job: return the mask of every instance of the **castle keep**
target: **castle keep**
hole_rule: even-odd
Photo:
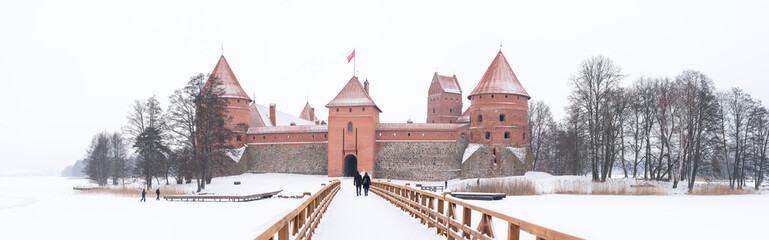
[[[238,164],[241,171],[260,171],[284,173],[325,174],[331,177],[348,176],[358,171],[371,173],[379,178],[440,181],[455,178],[481,178],[520,175],[531,169],[532,157],[529,146],[527,117],[529,96],[500,50],[477,85],[469,95],[470,105],[463,113],[462,90],[456,76],[442,76],[435,72],[428,90],[426,123],[380,123],[382,111],[370,96],[368,81],[361,83],[357,77],[352,77],[335,97],[324,106],[329,110],[328,122],[316,118],[315,109],[307,103],[298,116],[278,111],[276,105],[263,106],[255,103],[246,95],[225,58],[221,57],[211,75],[220,79],[228,105],[228,113],[232,118],[228,124],[235,134],[230,145],[241,149],[242,155],[232,157]]]

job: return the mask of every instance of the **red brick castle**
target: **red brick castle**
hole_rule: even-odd
[[[257,171],[310,174],[326,174],[332,177],[352,175],[356,171],[373,173],[374,177],[419,180],[445,180],[459,177],[463,178],[492,177],[519,175],[531,169],[532,157],[529,147],[527,114],[529,96],[519,81],[503,54],[499,52],[473,91],[469,94],[470,106],[463,112],[462,91],[456,76],[444,76],[434,73],[427,97],[427,123],[381,123],[379,117],[382,111],[370,96],[368,80],[362,84],[356,77],[352,77],[336,96],[324,106],[329,110],[327,123],[317,118],[314,108],[308,103],[297,117],[277,110],[275,104],[264,106],[254,103],[243,90],[225,58],[221,57],[212,73],[212,77],[218,77],[222,82],[232,120],[229,125],[236,135],[230,142],[234,147],[242,149],[242,155],[232,157],[238,164],[240,171]],[[237,126],[250,126],[246,129],[241,129]]]

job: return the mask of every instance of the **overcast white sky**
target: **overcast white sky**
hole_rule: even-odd
[[[1,1],[0,3],[0,141],[0,175],[26,171],[57,171],[83,157],[92,135],[100,131],[116,131],[125,125],[126,111],[133,100],[157,95],[164,103],[173,90],[183,87],[191,75],[213,70],[224,43],[224,54],[243,87],[260,104],[277,103],[278,110],[298,115],[308,97],[318,116],[325,120],[328,112],[323,106],[334,97],[352,75],[352,63],[348,64],[345,57],[357,47],[359,78],[370,80],[372,97],[382,110],[381,122],[425,121],[427,90],[434,71],[446,75],[457,74],[466,97],[475,86],[497,52],[501,41],[507,59],[533,100],[543,100],[550,104],[557,118],[561,119],[569,90],[567,82],[581,60],[596,54],[607,55],[624,69],[626,85],[641,76],[674,76],[687,68],[702,71],[714,79],[718,88],[740,87],[765,103],[769,100],[766,68],[769,64],[769,1],[480,1],[319,1],[273,1],[267,3],[220,1]]]

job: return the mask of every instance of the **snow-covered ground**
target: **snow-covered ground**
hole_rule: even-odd
[[[273,198],[249,202],[178,202],[156,201],[153,193],[148,194],[146,202],[139,202],[139,198],[125,197],[103,194],[84,194],[72,190],[73,186],[89,185],[86,180],[57,177],[0,177],[0,239],[252,239],[301,203],[303,199]],[[274,189],[283,189],[282,195],[299,195],[303,192],[316,192],[329,178],[325,176],[311,175],[273,174],[245,174],[238,176],[215,178],[207,188],[208,192],[219,194],[246,194],[270,191]],[[241,181],[242,185],[233,185],[233,181]],[[187,189],[194,189],[194,185],[189,185]]]
[[[73,186],[89,185],[85,179],[53,177],[0,177],[0,239],[252,239],[305,200],[274,198],[242,203],[220,202],[177,202],[155,201],[154,194],[148,194],[148,202],[139,202],[138,198],[99,194],[84,194],[72,190]],[[590,239],[765,239],[764,220],[769,214],[769,194],[713,196],[698,196],[678,194],[643,196],[574,195],[545,194],[530,196],[511,196],[499,201],[468,201],[474,204],[562,232]],[[427,239],[440,238],[435,233],[388,202],[371,193],[368,197],[355,197],[350,178],[344,178],[342,188],[321,221],[315,237],[319,239],[337,239],[341,236],[359,239],[392,238]],[[324,176],[281,174],[267,173],[215,178],[206,191],[215,194],[246,194],[283,189],[282,195],[299,195],[303,192],[315,192],[331,178]],[[504,223],[497,220],[495,224],[498,238],[502,239],[506,236]],[[444,182],[394,181],[402,183],[438,185]],[[451,180],[448,185],[468,184],[467,181]],[[186,185],[185,191],[194,191],[194,185]],[[530,175],[529,178],[546,179],[550,177]],[[481,216],[473,215],[473,225]],[[534,239],[522,233],[522,239]],[[241,181],[241,185],[233,185],[232,181]]]

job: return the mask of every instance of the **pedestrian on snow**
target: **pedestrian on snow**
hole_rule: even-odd
[[[362,182],[363,187],[365,194],[366,197],[368,194],[369,187],[371,183],[371,180],[368,174],[369,173],[364,173],[364,176]]]
[[[145,189],[142,189],[142,198],[140,200],[141,203],[142,201],[146,202],[146,197],[145,199],[146,193]]]
[[[159,198],[160,192],[159,187],[156,191],[157,198],[155,199],[157,200],[161,200]]]
[[[356,196],[360,196],[361,194],[362,179],[360,174],[357,170],[356,173],[354,176],[354,184],[356,188]]]

